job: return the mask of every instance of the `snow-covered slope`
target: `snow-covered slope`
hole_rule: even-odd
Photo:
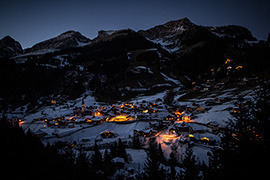
[[[176,53],[189,51],[194,48],[203,46],[205,42],[209,41],[209,40],[218,38],[222,38],[223,40],[228,39],[232,40],[237,44],[245,43],[245,41],[253,41],[257,40],[252,35],[250,31],[246,27],[232,25],[226,26],[208,27],[204,26],[200,26],[193,23],[187,18],[177,20],[168,22],[162,25],[156,26],[147,30],[142,30],[138,32],[153,42],[161,45],[165,49],[173,53],[176,52]]]
[[[139,31],[142,35],[146,37],[153,42],[161,45],[166,49],[172,51],[178,51],[181,45],[181,41],[179,41],[179,36],[191,28],[197,26],[191,22],[188,18],[178,20],[168,22],[162,25],[159,25],[144,31]]]

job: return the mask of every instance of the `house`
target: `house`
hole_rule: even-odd
[[[151,129],[143,130],[137,131],[139,130],[134,129],[134,135],[143,136],[148,137],[156,134],[157,132],[158,131]]]
[[[188,124],[188,122],[187,124],[184,120],[182,123],[178,123],[174,124],[175,128],[176,128],[177,132],[188,132],[192,131],[192,129]]]
[[[124,158],[118,157],[116,157],[112,159],[112,162],[115,164],[116,168],[123,168],[125,163]]]
[[[42,131],[39,129],[38,131],[34,132],[34,135],[37,137],[41,138],[47,135],[47,133]]]
[[[165,120],[170,121],[174,120],[175,118],[171,115],[167,115],[165,119]]]
[[[110,130],[107,130],[100,133],[100,134],[102,138],[113,138],[117,136],[117,135],[114,131]]]

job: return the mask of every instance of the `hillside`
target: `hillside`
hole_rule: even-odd
[[[111,102],[130,99],[139,95],[149,95],[173,88],[193,88],[193,82],[204,84],[208,79],[215,84],[222,83],[239,83],[243,78],[254,77],[268,77],[269,61],[265,61],[270,57],[268,42],[258,43],[249,30],[240,26],[227,26],[213,27],[199,26],[191,22],[188,18],[184,18],[166,23],[149,29],[136,32],[130,29],[99,31],[98,36],[91,40],[74,31],[68,31],[48,40],[41,42],[26,50],[22,50],[20,44],[10,37],[1,40],[1,82],[6,85],[1,90],[1,108],[8,109],[7,104],[14,108],[31,102],[32,107],[39,106],[57,97],[67,100],[76,98],[87,92],[97,97],[100,101]],[[230,67],[225,63],[227,59],[232,60]],[[243,68],[235,70],[238,66]]]

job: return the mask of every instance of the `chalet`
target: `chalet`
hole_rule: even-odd
[[[47,133],[42,131],[39,129],[38,131],[34,132],[34,135],[37,137],[41,138],[47,135]]]
[[[165,120],[170,121],[174,120],[176,118],[171,115],[167,115],[169,116],[166,116]]]
[[[91,120],[93,124],[98,124],[103,122],[103,118],[99,117],[93,117]]]
[[[118,157],[116,157],[112,159],[112,161],[117,168],[123,168],[125,163],[124,158]]]
[[[157,131],[152,129],[146,129],[148,130],[143,130],[137,131],[139,130],[134,130],[134,135],[142,136],[147,137],[154,135],[158,132]]]
[[[185,114],[182,116],[182,121],[187,122],[189,122],[191,119],[189,115]]]
[[[178,123],[174,124],[175,128],[177,132],[188,132],[192,131],[192,128],[188,125],[189,124],[183,121],[182,123]]]
[[[100,134],[102,138],[113,138],[117,136],[117,135],[114,131],[110,130],[107,130],[100,133]]]

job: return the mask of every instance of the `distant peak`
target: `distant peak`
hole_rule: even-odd
[[[68,30],[70,31],[67,31],[59,35],[58,37],[68,37],[71,36],[69,37],[76,36],[82,36],[80,32],[72,30]]]
[[[167,25],[183,25],[187,26],[194,25],[187,17],[183,18],[178,20],[170,21],[164,24]]]
[[[2,41],[6,41],[4,42],[9,41],[16,41],[10,36],[9,35],[5,36],[3,39],[2,37]]]
[[[190,22],[191,22],[189,18],[185,17],[185,18],[179,20]]]

